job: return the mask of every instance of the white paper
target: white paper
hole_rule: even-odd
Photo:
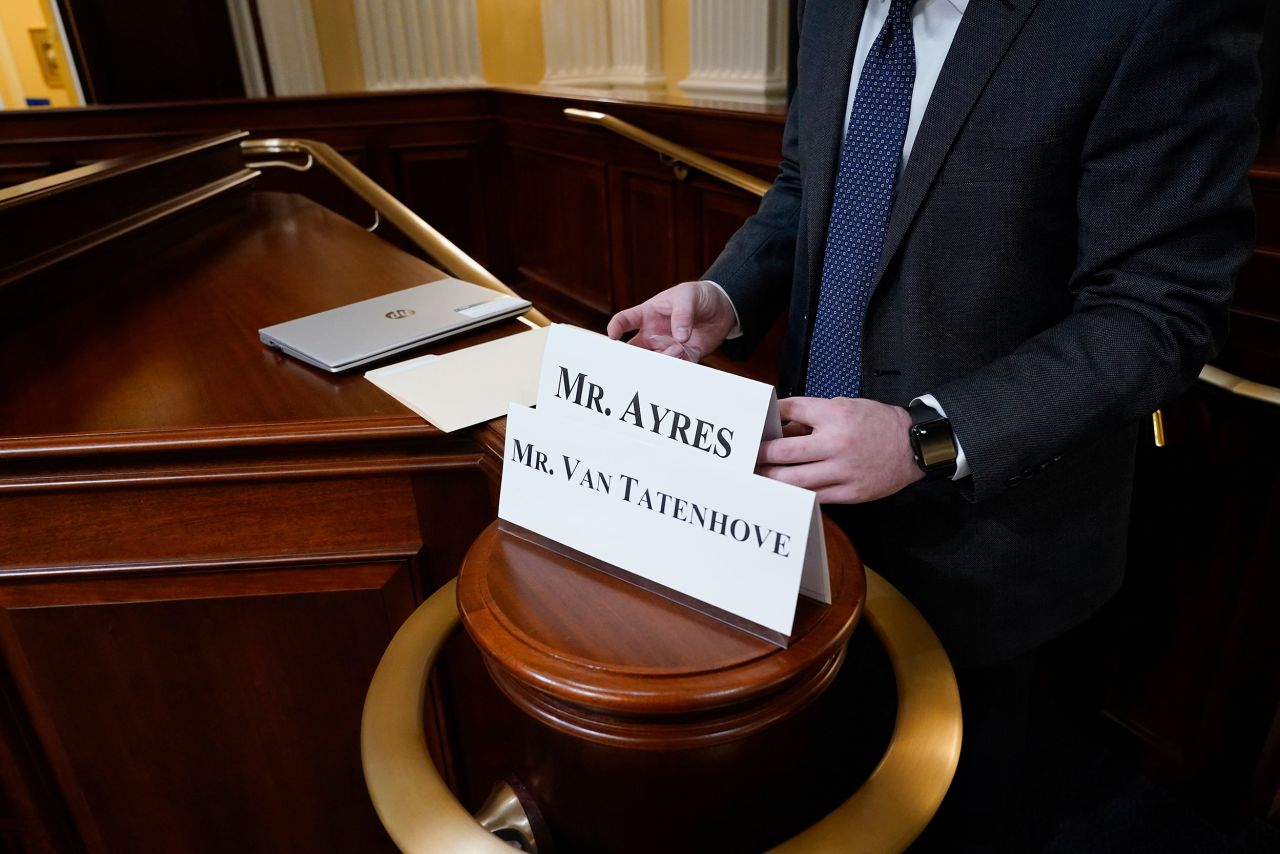
[[[530,405],[536,401],[539,372],[548,330],[541,328],[515,334],[439,356],[430,355],[366,372],[365,377],[397,400],[444,432],[451,432],[504,415],[511,403]]]
[[[584,553],[785,635],[791,632],[805,564],[827,571],[820,532],[815,547],[809,542],[819,519],[815,493],[674,451],[673,447],[635,440],[626,432],[600,428],[602,420],[513,405],[508,413],[499,517]],[[830,602],[828,582],[810,578],[820,598]]]
[[[771,386],[711,368],[639,348],[571,326],[554,325],[549,335],[537,395],[538,409],[576,418],[629,439],[641,441],[693,462],[709,462],[745,474],[754,472],[760,440],[781,436],[775,391]]]

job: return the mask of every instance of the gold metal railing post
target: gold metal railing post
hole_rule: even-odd
[[[1206,365],[1201,371],[1198,377],[1199,381],[1236,396],[1280,407],[1280,388],[1249,380],[1211,365]],[[1154,440],[1157,447],[1164,447],[1166,443],[1162,412],[1157,409],[1153,414],[1153,424]]]
[[[519,296],[515,292],[410,209],[358,169],[327,144],[312,140],[288,138],[247,139],[240,144],[244,154],[254,156],[290,154],[304,155],[325,168],[374,209],[380,217],[394,225],[447,272],[454,276],[511,296]],[[530,308],[522,317],[534,325],[546,326],[551,323],[539,310]],[[310,162],[300,166],[282,160],[247,164],[253,166],[287,166],[302,171],[310,167]]]

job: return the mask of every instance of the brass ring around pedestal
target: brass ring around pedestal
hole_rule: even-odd
[[[886,650],[897,682],[898,709],[893,736],[879,765],[864,784],[826,817],[773,850],[787,854],[851,851],[867,854],[896,854],[906,849],[932,818],[950,784],[959,756],[962,729],[959,696],[952,667],[937,637],[911,603],[879,575],[868,570],[865,618]],[[439,589],[406,620],[383,655],[366,695],[361,728],[361,753],[366,784],[380,820],[400,850],[409,854],[509,854],[513,849],[470,816],[445,785],[428,752],[423,717],[425,691],[432,666],[459,619],[456,604],[455,580]]]

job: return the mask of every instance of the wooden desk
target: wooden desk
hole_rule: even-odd
[[[0,705],[0,848],[39,851],[394,851],[371,807],[361,777],[358,739],[361,702],[378,659],[395,630],[421,599],[453,575],[467,546],[495,513],[486,447],[468,435],[442,435],[356,374],[328,375],[266,349],[257,339],[258,327],[441,277],[439,271],[300,196],[248,193],[244,186],[115,241],[125,246],[98,250],[0,288],[0,646],[3,701]],[[430,350],[434,353],[526,328],[515,321]],[[438,727],[434,733],[443,768],[452,766]]]

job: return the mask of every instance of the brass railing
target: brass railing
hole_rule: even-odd
[[[763,196],[770,186],[770,182],[761,179],[683,146],[644,130],[630,123],[602,112],[565,108],[564,115],[571,120],[600,126],[652,149],[673,163],[691,167],[759,196]]]
[[[1280,406],[1280,388],[1248,380],[1208,364],[1200,373],[1199,377],[1201,381],[1238,396]]]
[[[962,712],[953,670],[944,648],[923,617],[900,592],[868,568],[865,618],[884,649],[892,666],[898,701],[891,743],[873,773],[848,799],[810,827],[772,850],[777,854],[816,854],[835,851],[855,851],[861,854],[898,854],[906,849],[932,818],[952,780],[962,745]],[[399,849],[407,854],[499,854],[513,850],[492,834],[525,840],[530,851],[528,821],[514,796],[499,797],[473,818],[454,797],[437,769],[425,737],[424,698],[433,666],[459,619],[455,580],[450,580],[408,617],[396,633],[378,665],[367,692],[361,722],[361,755],[366,785],[378,816]]]
[[[771,185],[767,182],[665,139],[605,113],[566,108],[563,113],[571,120],[599,125],[671,158],[746,190],[762,198]],[[1234,395],[1280,406],[1280,389],[1245,379],[1207,364],[1199,374],[1199,380]],[[1166,444],[1161,410],[1152,413],[1153,437],[1156,445],[1162,447]]]
[[[289,138],[247,139],[240,144],[245,156],[305,155],[307,159],[302,165],[283,160],[267,160],[247,163],[251,168],[284,167],[300,171],[308,171],[317,162],[373,208],[378,217],[391,223],[449,274],[508,295],[519,296],[515,292],[410,209],[358,169],[327,144],[313,140]],[[531,309],[520,318],[532,325],[547,326],[551,322],[536,309]]]

